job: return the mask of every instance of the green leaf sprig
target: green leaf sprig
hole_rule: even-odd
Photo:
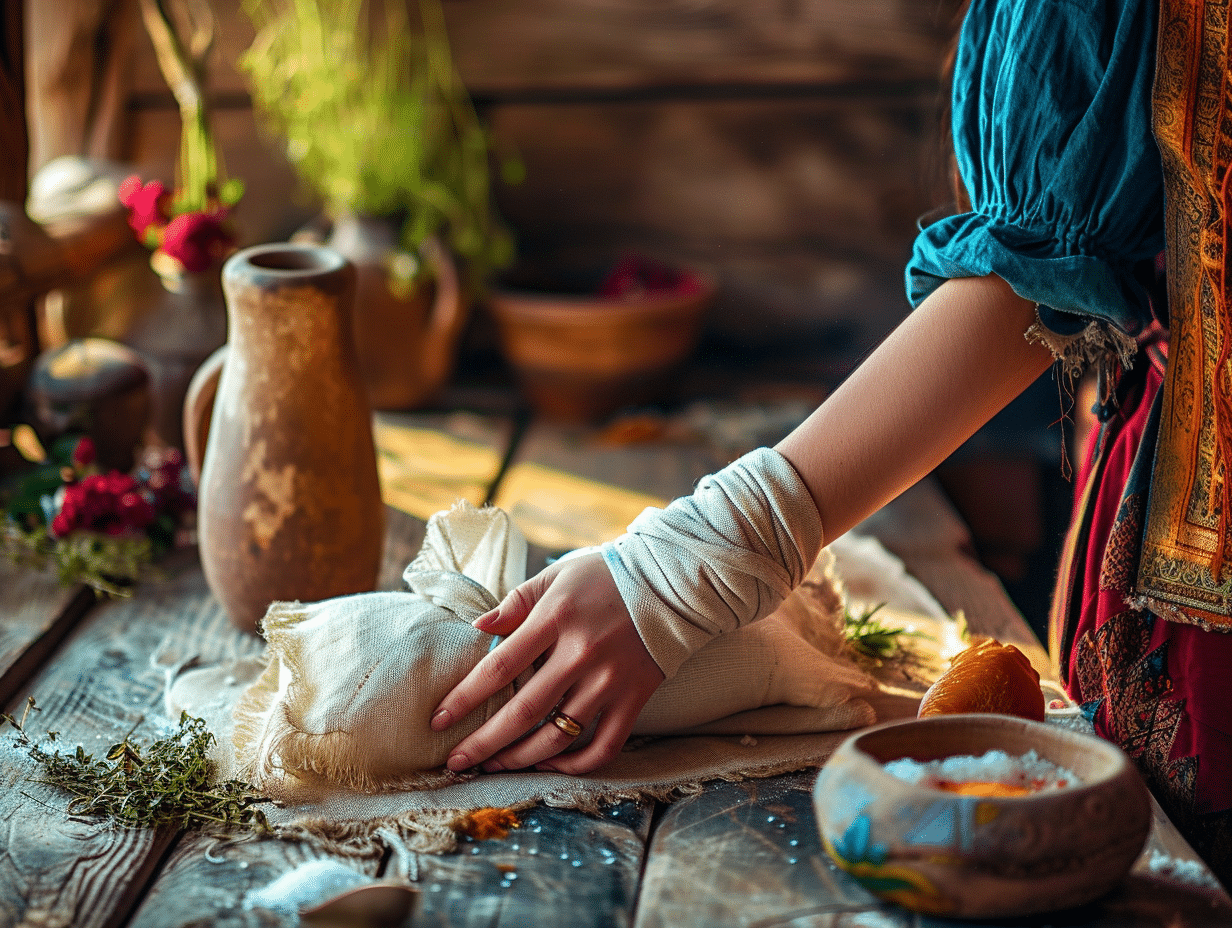
[[[127,827],[155,827],[167,825],[216,833],[248,831],[263,835],[273,834],[265,814],[256,805],[269,801],[240,780],[211,783],[213,765],[207,753],[215,737],[206,729],[204,720],[182,713],[177,732],[144,748],[127,738],[110,747],[104,759],[96,758],[79,745],[70,754],[44,748],[30,737],[25,726],[29,713],[40,710],[31,696],[19,721],[7,713],[1,717],[16,729],[16,742],[44,769],[41,781],[71,794],[67,814],[104,817]],[[48,741],[56,741],[59,733],[48,731]]]
[[[878,662],[894,657],[900,652],[903,637],[925,637],[919,632],[913,632],[901,627],[892,627],[884,624],[874,616],[887,604],[881,603],[857,615],[852,612],[848,606],[844,611],[844,635],[848,645],[860,655]]]

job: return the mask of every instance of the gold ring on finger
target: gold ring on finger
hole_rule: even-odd
[[[568,715],[555,710],[549,715],[549,719],[557,728],[570,737],[577,737],[583,730],[583,726],[575,719]]]

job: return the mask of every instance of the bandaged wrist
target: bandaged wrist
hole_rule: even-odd
[[[663,509],[647,508],[629,526],[627,532],[601,549],[621,596],[648,651],[668,679],[690,655],[714,637],[770,614],[805,577],[824,543],[820,518],[806,486],[789,462],[773,448],[759,448],[699,482],[693,494],[676,500]]]

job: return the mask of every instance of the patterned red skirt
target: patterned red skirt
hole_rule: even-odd
[[[1136,762],[1150,788],[1180,830],[1226,886],[1232,886],[1232,634],[1168,621],[1131,604],[1159,414],[1164,352],[1159,346],[1141,356],[1133,372],[1123,377],[1114,397],[1096,409],[1099,421],[1076,484],[1079,491],[1053,605],[1052,644],[1060,663],[1063,682],[1101,735],[1119,745]]]

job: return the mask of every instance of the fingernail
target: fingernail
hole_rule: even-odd
[[[455,772],[460,772],[468,769],[471,765],[469,758],[464,753],[455,753],[448,758],[446,767]]]
[[[450,713],[445,709],[440,709],[431,717],[430,726],[434,731],[441,731],[449,727],[451,720]]]
[[[493,610],[478,617],[472,621],[472,627],[481,628],[488,623],[496,614],[496,610]]]
[[[482,769],[487,773],[495,773],[503,771],[506,768],[498,762],[493,761],[489,761],[482,765]]]
[[[559,773],[558,769],[554,766],[548,763],[543,763],[536,765],[535,769],[540,772],[546,772]]]

